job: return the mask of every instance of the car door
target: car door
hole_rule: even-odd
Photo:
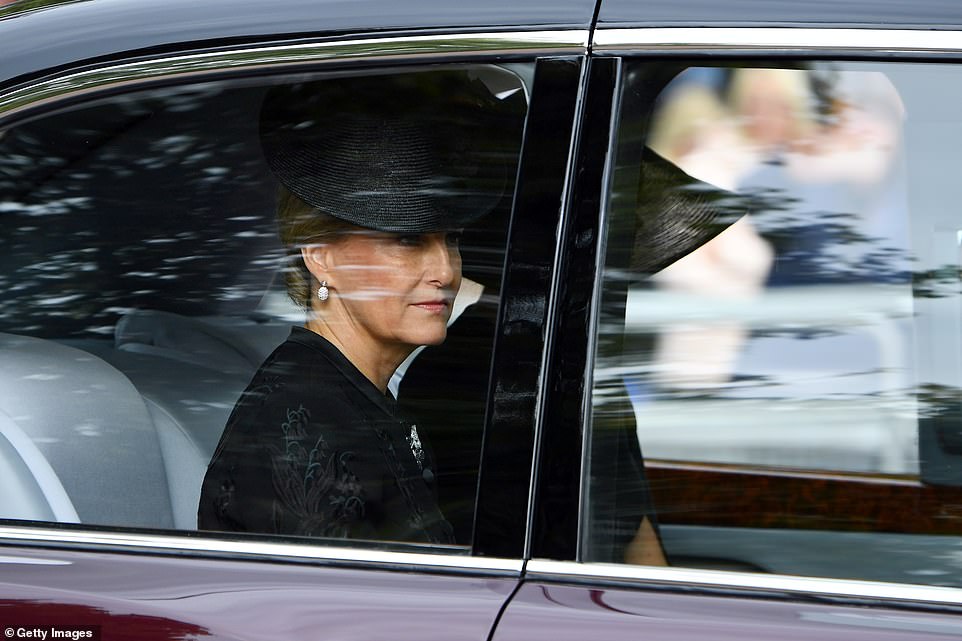
[[[0,398],[0,620],[6,638],[197,638],[250,639],[419,638],[484,639],[520,578],[534,443],[534,410],[544,358],[544,336],[557,228],[584,57],[586,31],[575,29],[485,34],[407,34],[372,38],[342,33],[336,38],[224,45],[198,52],[196,42],[125,58],[109,41],[95,46],[114,50],[109,58],[26,73],[23,58],[7,72],[19,76],[0,97],[0,236],[2,272]],[[196,518],[200,482],[228,415],[256,367],[302,318],[284,291],[285,252],[274,229],[274,184],[257,143],[257,111],[269,87],[336,77],[435,73],[465,71],[509,105],[522,147],[496,215],[463,233],[463,272],[475,285],[450,333],[459,337],[404,364],[391,387],[436,446],[438,498],[454,527],[457,542],[449,545],[197,531]],[[65,48],[46,42],[49,56],[65,55]],[[37,25],[42,11],[27,16]]]
[[[566,261],[559,272],[554,345],[540,427],[540,457],[524,583],[501,619],[494,638],[787,638],[939,638],[959,635],[958,527],[954,514],[959,485],[952,479],[958,344],[957,319],[958,223],[953,162],[957,118],[944,110],[959,85],[955,34],[833,29],[604,29],[605,9],[594,37],[574,185],[565,223]]]

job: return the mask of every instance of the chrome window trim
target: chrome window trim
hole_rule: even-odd
[[[647,566],[565,562],[534,559],[526,563],[526,580],[547,579],[551,580],[580,579],[626,581],[686,588],[731,588],[755,592],[777,592],[805,595],[879,600],[898,602],[962,605],[962,590],[950,587],[890,583],[826,578]]]
[[[193,536],[103,532],[10,526],[0,526],[0,545],[45,546],[61,547],[73,550],[88,549],[116,552],[146,551],[158,553],[196,553],[200,555],[239,558],[322,562],[387,569],[409,569],[418,568],[512,575],[520,575],[523,568],[523,560],[417,552],[404,552],[304,544],[227,540]]]
[[[962,49],[962,31],[948,31],[897,29],[820,28],[754,28],[696,27],[692,28],[618,28],[600,29],[595,32],[592,44],[592,53],[608,53],[632,51],[663,52],[692,50],[737,51],[748,49],[763,49],[780,52],[807,52],[823,50],[836,52],[915,53],[958,52]]]
[[[523,54],[535,55],[586,54],[588,43],[588,30],[543,31],[491,33],[418,35],[354,39],[271,46],[251,46],[220,51],[160,57],[59,74],[0,95],[0,119],[12,116],[25,109],[107,88],[125,88],[147,80],[187,78],[205,73],[258,68],[280,69],[308,64],[350,60],[395,60],[413,57],[432,59],[469,54],[482,54],[488,56]]]

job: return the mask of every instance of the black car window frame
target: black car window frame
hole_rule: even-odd
[[[577,91],[577,80],[572,84],[568,77],[577,75],[587,33],[575,30],[559,32],[422,36],[321,42],[317,44],[254,46],[226,51],[148,59],[118,60],[93,68],[62,71],[49,78],[17,87],[0,95],[0,127],[10,126],[97,98],[136,90],[212,80],[260,78],[278,74],[431,64],[435,62],[496,63],[538,59],[547,92]],[[350,544],[333,546],[240,541],[216,534],[185,537],[150,531],[115,532],[95,527],[76,528],[46,523],[6,522],[0,529],[0,540],[31,544],[112,549],[134,548],[157,551],[174,548],[218,555],[266,557],[317,558],[336,563],[412,564],[417,566],[515,572],[521,565],[508,559],[521,557],[527,504],[523,502],[488,533],[483,524],[476,535],[471,557],[438,555],[436,550],[352,550]],[[519,390],[534,402],[541,363],[543,327],[538,314],[531,315],[530,297],[546,287],[555,248],[554,236],[542,233],[558,212],[538,208],[537,235],[516,220],[509,233],[524,234],[524,243],[509,242],[509,250],[525,245],[537,251],[513,272],[520,285],[511,285],[511,276],[506,273],[502,314],[511,315],[511,308],[525,313],[511,333],[522,347],[512,346],[513,357],[502,357],[494,367],[489,404],[497,415],[509,412],[515,428],[501,434],[520,438],[520,445],[506,447],[520,466],[500,466],[512,474],[495,482],[485,481],[498,466],[482,463],[482,487],[496,488],[503,482],[515,489],[529,482],[535,417],[510,405]],[[530,187],[541,197],[561,188],[556,176],[545,182],[533,167]],[[507,333],[501,324],[496,339],[496,353],[509,351],[499,345]],[[491,457],[487,450],[502,446],[486,435],[484,461]],[[533,368],[518,370],[515,359],[522,354]],[[498,493],[490,490],[482,500],[500,504]],[[481,503],[478,510],[498,514],[498,506]],[[524,283],[525,271],[539,273],[540,277]],[[543,119],[553,115],[545,102]],[[522,159],[529,153],[527,141],[522,150]],[[555,66],[561,74],[549,72]]]

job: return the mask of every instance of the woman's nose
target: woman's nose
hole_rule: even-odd
[[[429,279],[443,287],[451,285],[460,273],[460,255],[458,247],[449,243],[446,234],[433,234],[429,246],[429,264],[428,271]]]

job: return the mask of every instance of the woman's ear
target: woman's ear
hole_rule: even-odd
[[[329,266],[330,262],[331,247],[329,243],[323,243],[321,244],[312,244],[301,248],[302,258],[306,267],[318,282],[331,281]]]

